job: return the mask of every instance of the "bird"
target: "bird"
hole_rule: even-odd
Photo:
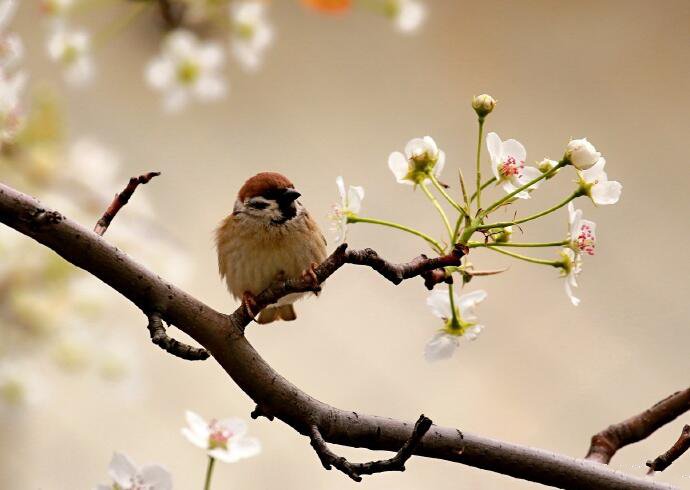
[[[215,234],[219,273],[226,282],[229,291],[235,299],[241,299],[253,318],[256,314],[251,310],[254,298],[276,280],[298,278],[308,274],[315,282],[314,267],[326,259],[326,241],[317,223],[298,199],[301,195],[287,177],[277,172],[261,172],[248,179],[239,190],[232,213],[223,219],[217,228]],[[289,321],[297,319],[293,303],[307,293],[292,293],[281,298],[278,302],[263,309],[255,319],[260,325],[280,320]]]

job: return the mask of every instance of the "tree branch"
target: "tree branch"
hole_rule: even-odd
[[[160,172],[149,172],[149,173],[141,175],[137,177],[132,177],[123,191],[115,196],[112,202],[103,215],[98,221],[94,229],[95,233],[102,236],[106,231],[108,227],[119,211],[127,204],[139,185],[148,183],[153,177],[160,175]]]
[[[624,446],[637,442],[646,438],[659,428],[675,419],[690,409],[690,387],[682,391],[677,392],[662,400],[643,412],[616,424],[610,426],[592,437],[589,450],[585,458],[599,463],[608,464],[616,452]]]
[[[398,451],[408,439],[413,424],[387,418],[338,409],[315,399],[284,378],[265,362],[244,336],[236,315],[228,316],[214,310],[135,262],[124,253],[91,231],[53,211],[47,209],[38,201],[0,183],[0,221],[52,249],[68,261],[94,275],[131,301],[144,312],[156,311],[169,323],[173,324],[204,346],[242,390],[257,404],[302,434],[308,435],[312,426],[317,426],[324,441],[335,444],[379,450]],[[454,429],[433,425],[412,452],[416,455],[456,462],[555,487],[570,489],[595,488],[599,489],[656,490],[675,488],[666,484],[624,474],[602,465],[543,450],[517,445]]]
[[[411,435],[402,447],[392,458],[364,463],[351,463],[343,457],[339,457],[329,449],[316,425],[311,426],[309,434],[312,446],[316,452],[323,466],[328,470],[334,467],[344,473],[352,479],[358,482],[362,480],[361,476],[390,471],[405,471],[405,463],[412,455],[414,450],[431,426],[433,422],[422,414],[416,422]]]
[[[158,313],[148,313],[148,321],[149,319],[148,328],[152,342],[157,345],[162,349],[171,354],[186,360],[204,360],[209,357],[209,353],[204,349],[191,346],[183,343],[172,338],[167,334],[161,318]]]
[[[690,447],[690,425],[685,425],[682,430],[680,437],[669,450],[651,461],[647,461],[646,464],[649,468],[648,474],[651,474],[655,472],[660,472],[664,470],[687,451]]]

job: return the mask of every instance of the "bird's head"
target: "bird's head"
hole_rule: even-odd
[[[249,218],[265,222],[266,224],[281,225],[296,217],[302,209],[301,205],[297,200],[301,194],[295,190],[291,181],[281,174],[273,172],[262,172],[248,179],[240,190],[234,208],[233,214],[241,214]]]

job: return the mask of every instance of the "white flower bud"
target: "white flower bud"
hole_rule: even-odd
[[[564,158],[579,170],[587,170],[596,164],[601,157],[601,153],[596,151],[596,148],[585,138],[572,140],[568,144]]]
[[[496,102],[494,98],[487,94],[481,94],[483,95],[474,96],[472,102],[472,106],[478,116],[482,118],[489,114],[495,108]]]

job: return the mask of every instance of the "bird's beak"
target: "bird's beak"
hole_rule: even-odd
[[[300,197],[301,193],[293,189],[286,189],[284,193],[280,196],[279,200],[282,202],[286,203],[290,203],[294,201]]]

